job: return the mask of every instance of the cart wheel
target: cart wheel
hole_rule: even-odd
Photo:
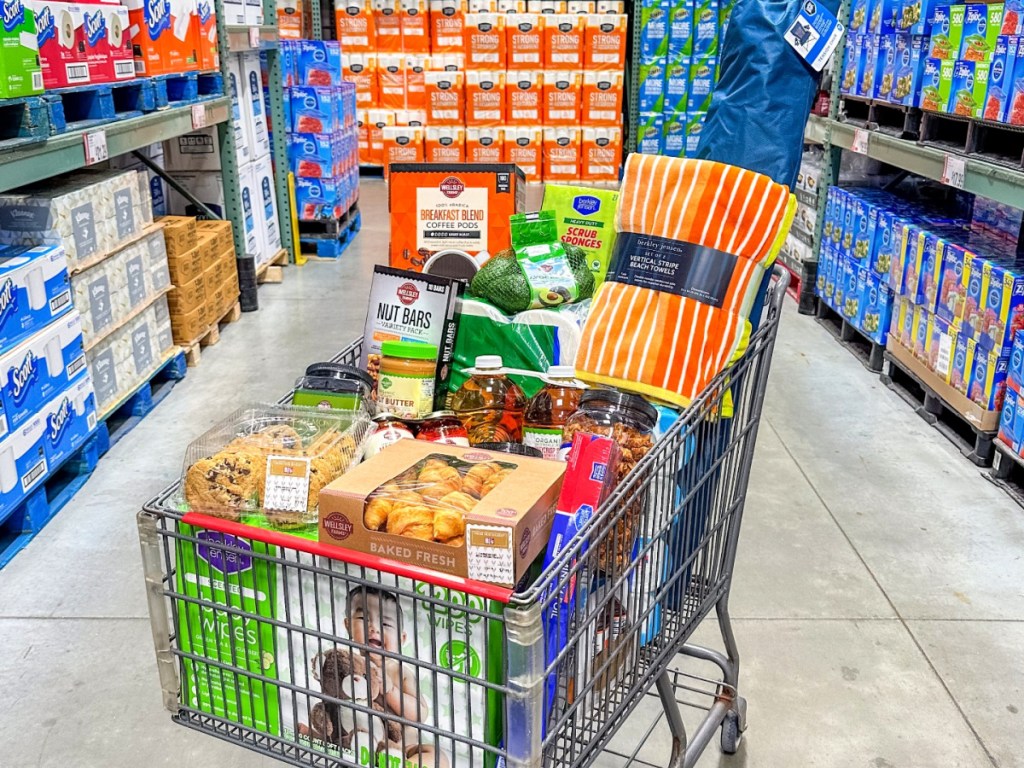
[[[729,755],[736,754],[742,739],[742,733],[740,729],[739,716],[734,712],[728,712],[722,724],[721,745],[722,752]]]

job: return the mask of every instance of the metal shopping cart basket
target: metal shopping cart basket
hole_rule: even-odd
[[[745,725],[745,702],[738,694],[738,653],[730,624],[728,599],[752,457],[788,275],[776,266],[762,320],[742,359],[715,379],[620,484],[551,565],[521,589],[506,589],[204,516],[177,511],[172,487],[146,505],[138,518],[149,605],[164,702],[176,722],[296,766],[372,766],[376,768],[606,765],[639,762],[651,729],[617,733],[637,706],[656,707],[662,730],[667,725],[671,754],[646,759],[646,765],[693,766],[720,728],[723,752],[734,753]],[[724,653],[688,643],[692,633],[715,610]],[[688,741],[679,704],[700,706],[705,716]],[[358,360],[359,341],[337,355],[342,363]],[[681,663],[703,665],[714,673],[694,676]]]

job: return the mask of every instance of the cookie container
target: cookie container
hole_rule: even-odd
[[[238,522],[317,537],[319,492],[358,461],[371,423],[369,415],[361,410],[339,411],[305,407],[256,404],[237,411],[189,445],[183,465],[180,501],[186,509]]]

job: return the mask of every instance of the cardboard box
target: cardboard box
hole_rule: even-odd
[[[544,51],[545,35],[544,31],[545,17],[540,14],[517,13],[506,16],[506,33],[507,65],[509,70],[538,70],[544,66]]]
[[[594,128],[582,128],[582,155],[581,178],[585,181],[619,181],[623,155],[622,130],[616,127]]]
[[[420,54],[429,54],[431,50],[430,45],[430,18],[426,0],[400,0],[400,23],[403,51],[407,53]]]
[[[240,82],[242,86],[242,107],[248,140],[253,160],[269,154],[270,150],[269,135],[263,98],[262,79],[259,53],[254,50],[240,54]]]
[[[622,122],[624,89],[624,76],[622,72],[602,71],[588,71],[583,71],[582,92],[582,111],[581,124],[588,127],[607,126],[620,126]]]
[[[554,70],[545,72],[543,82],[544,104],[542,118],[544,126],[579,126],[582,107],[582,91],[583,77],[580,71]]]
[[[163,229],[167,254],[169,259],[181,256],[195,248],[197,244],[197,232],[196,221],[195,217],[177,216],[164,216],[157,220],[165,225]]]
[[[543,177],[545,182],[573,181],[580,179],[582,143],[581,129],[577,127],[545,127],[543,135]]]
[[[484,251],[496,253],[510,246],[509,216],[525,210],[525,176],[513,165],[438,165],[404,163],[393,167],[389,192],[389,207],[391,219],[390,265],[405,269],[412,267],[411,256],[418,254],[454,248],[474,254]],[[452,210],[459,218],[446,218]]]
[[[243,225],[242,240],[245,253],[238,254],[238,258],[252,258],[259,262],[262,246],[262,242],[257,229],[257,207],[260,197],[256,190],[253,165],[241,167],[239,171],[239,179]]]
[[[142,0],[125,0],[122,4],[128,7],[136,76],[152,76],[198,70],[199,28],[195,0],[170,0],[156,4]]]
[[[479,163],[496,164],[505,162],[505,153],[506,129],[502,128],[467,128],[466,133],[466,163]]]
[[[542,181],[543,155],[543,129],[538,126],[533,127],[509,127],[505,129],[503,161],[515,165],[522,170],[528,182],[536,183]]]
[[[427,121],[433,125],[463,125],[465,108],[465,72],[431,71],[425,74],[425,89],[427,108]]]
[[[202,273],[207,262],[204,252],[197,245],[191,249],[176,256],[168,256],[168,267],[172,283],[176,285],[189,283]]]
[[[244,100],[243,93],[245,82],[242,78],[238,58],[232,56],[227,69],[225,86],[227,94],[231,96],[232,114],[232,126],[236,152],[236,158],[239,165],[243,165],[251,160],[253,150],[249,143],[249,134],[244,121],[248,113],[243,110]],[[202,130],[212,137],[216,136],[216,127]],[[219,141],[211,139],[212,145],[218,149],[214,150],[219,152]],[[219,168],[219,153],[217,159]]]
[[[1008,372],[1008,386],[1018,392],[1024,390],[1024,330],[1018,330],[1014,335],[1011,351],[1011,357]]]
[[[984,112],[985,100],[988,84],[990,66],[987,61],[977,61],[959,60],[955,62],[950,89],[950,102],[947,109],[950,113],[970,117],[981,118]]]
[[[322,490],[320,496],[320,542],[423,566],[453,575],[511,586],[518,581],[532,562],[546,548],[565,465],[555,462],[411,440],[400,440],[385,451],[355,467]],[[492,501],[486,495],[465,516],[465,546],[456,547],[368,530],[363,522],[364,507],[370,494],[405,470],[434,455],[448,457],[470,465],[490,460],[514,467],[502,484],[508,486]]]
[[[174,172],[175,179],[185,187],[197,199],[218,216],[226,216],[226,208],[222,173],[218,171],[197,171],[193,172]],[[169,209],[175,215],[195,217],[205,214],[200,209],[174,189],[170,187],[169,194]]]
[[[128,10],[122,5],[105,2],[80,5],[85,11],[84,27],[85,31],[86,55],[90,71],[90,82],[118,82],[135,78],[135,68]]]
[[[245,8],[245,24],[248,26],[258,26],[264,24],[263,6],[261,0],[244,0]]]
[[[983,119],[1006,122],[1009,117],[1009,106],[1013,97],[1014,65],[1016,61],[1020,38],[1015,35],[997,37],[994,51],[992,56],[983,114]]]
[[[960,48],[958,54],[959,59],[977,62],[989,61],[995,48],[997,38],[1001,32],[1004,7],[1002,3],[970,3],[963,6],[964,17]]]
[[[1005,394],[1004,404],[1000,412],[1000,420],[997,438],[1001,442],[1015,454],[1019,455],[1022,444],[1019,431],[1016,427],[1016,418],[1018,407],[1018,392],[1011,387],[1008,387]]]
[[[926,58],[923,66],[920,102],[920,108],[924,110],[943,112],[948,112],[951,91],[954,62],[933,58]]]
[[[90,82],[90,73],[84,50],[84,43],[79,44],[84,38],[84,15],[78,6],[54,0],[28,0],[25,4],[26,10],[33,13],[36,27],[43,84],[46,89],[86,84]],[[134,76],[134,63],[131,70]]]
[[[3,24],[0,28],[0,98],[9,98],[42,93],[44,85],[42,71],[39,60],[39,51],[35,15],[32,9],[23,4],[23,0],[10,0],[3,5]],[[68,36],[62,33],[66,42]]]
[[[207,300],[207,280],[205,272],[195,275],[191,281],[175,286],[167,296],[168,305],[172,315],[185,315],[197,307],[205,305]],[[211,262],[211,265],[216,265],[216,262]]]
[[[59,245],[39,246],[0,246],[0,349],[9,349],[37,332],[72,308],[72,300],[66,259],[63,247]]]
[[[371,0],[335,0],[334,7],[337,36],[344,54],[368,53],[375,53],[377,49],[374,16]]]
[[[585,37],[583,66],[587,70],[615,71],[620,72],[624,69],[626,58],[626,42],[628,23],[628,16],[619,14],[611,15],[588,14],[584,17]]]
[[[91,378],[88,372],[78,379],[40,410],[40,415],[45,426],[43,442],[47,462],[50,467],[57,467],[73,455],[85,442],[95,429],[97,422],[97,406]]]
[[[544,69],[549,70],[565,70],[574,71],[581,70],[584,64],[585,24],[585,17],[581,15],[565,14],[558,14],[545,17],[544,30],[545,43],[544,50]]]
[[[1001,412],[1006,390],[1006,381],[1010,355],[1008,350],[983,350],[979,346],[976,350],[967,395],[971,401],[986,411]]]
[[[231,258],[234,259],[234,246],[232,224],[227,220],[200,220],[196,222],[198,236],[213,234],[214,238],[209,249],[219,254],[230,253]],[[197,244],[202,245],[201,238]]]
[[[429,163],[466,163],[466,129],[459,127],[432,126],[426,128],[425,141],[425,161]]]
[[[506,49],[505,15],[493,13],[468,13],[465,18],[464,41],[467,69],[504,70],[507,64]]]
[[[269,155],[255,161],[252,165],[253,184],[257,194],[256,207],[258,214],[257,228],[259,232],[261,254],[265,258],[269,258],[282,249],[282,242],[278,218],[273,167]]]
[[[171,322],[174,342],[183,345],[189,345],[197,340],[210,329],[206,317],[207,310],[205,305],[197,307],[183,315],[172,315]]]
[[[341,104],[335,89],[330,87],[310,86],[294,86],[287,89],[285,96],[289,99],[292,122],[289,130],[294,133],[313,133],[317,134],[332,133],[341,129]]]
[[[963,36],[965,9],[966,5],[937,5],[934,10],[929,27],[930,48],[929,57],[944,60],[953,60],[958,57]]]
[[[45,426],[43,416],[36,414],[18,428],[6,434],[0,441],[0,511],[5,513],[16,508],[21,501],[46,478],[49,472],[43,441]]]
[[[507,100],[507,124],[511,126],[539,126],[542,122],[544,98],[544,76],[542,72],[536,71],[521,70],[508,73],[506,78]]]
[[[456,53],[462,51],[464,42],[465,5],[461,0],[429,0],[431,52],[435,54],[449,52]]]
[[[466,74],[466,101],[465,122],[466,126],[487,127],[495,127],[505,124],[506,108],[506,77],[504,71],[468,70]]]

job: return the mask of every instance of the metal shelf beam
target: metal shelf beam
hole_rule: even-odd
[[[0,151],[0,192],[86,167],[83,135],[99,131],[105,131],[109,156],[114,157],[193,131],[192,104],[56,136],[46,141],[6,151]],[[230,116],[230,102],[228,98],[220,98],[203,103],[208,125],[223,123]]]

